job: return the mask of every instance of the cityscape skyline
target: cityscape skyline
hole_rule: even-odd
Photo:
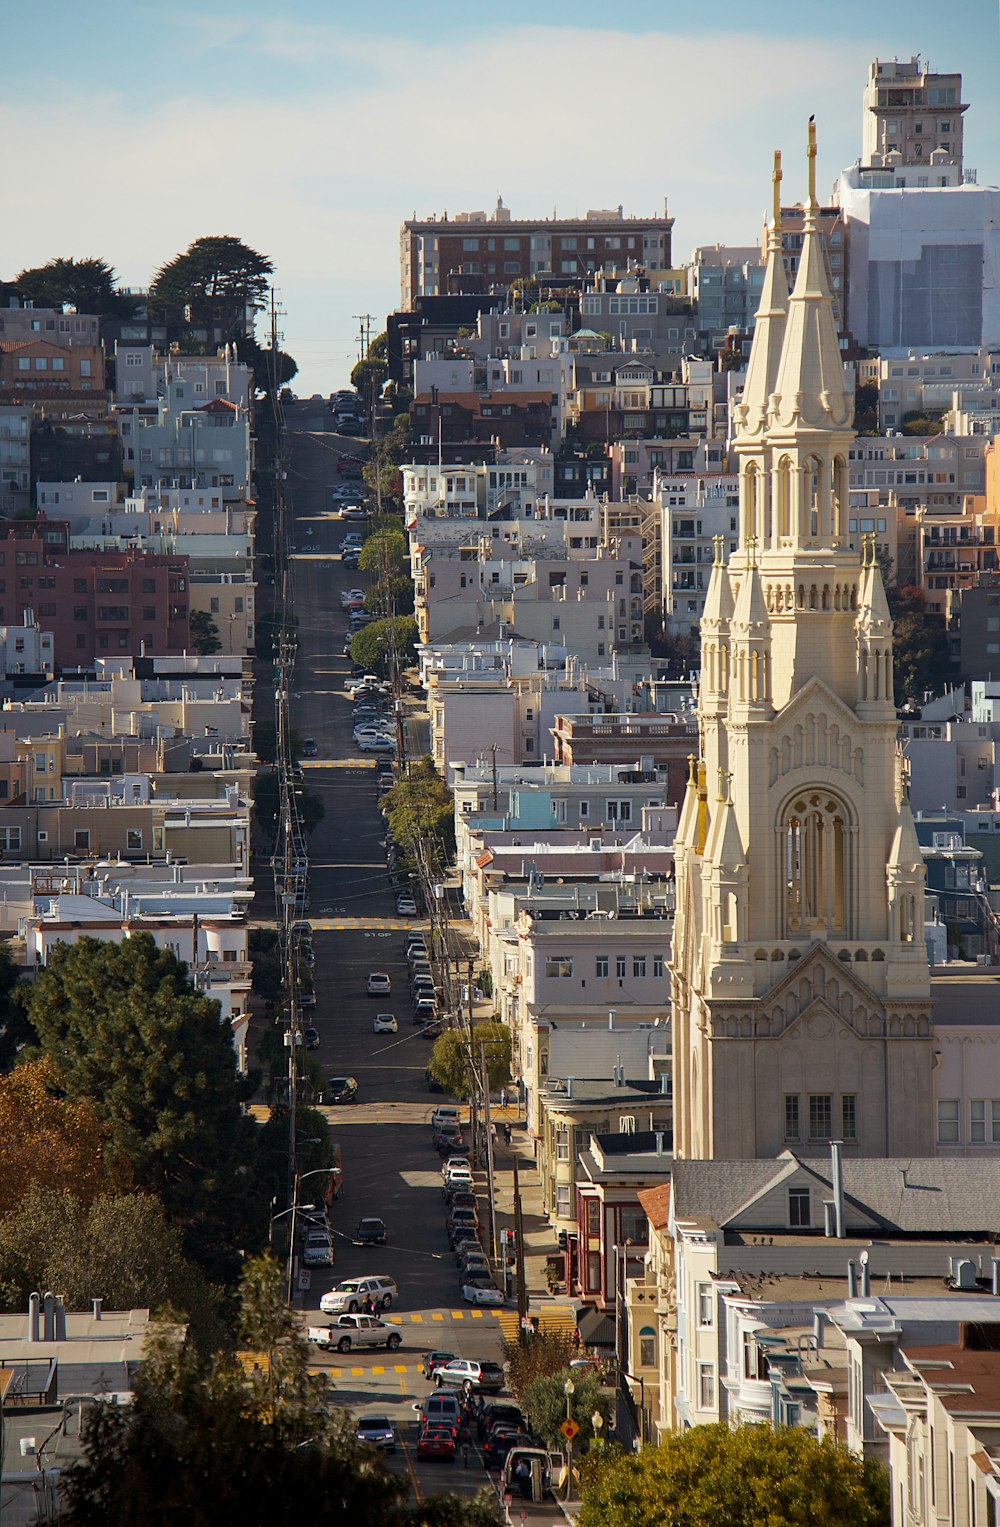
[[[137,15],[112,0],[100,8],[106,25],[89,29],[75,9],[61,3],[12,19],[7,30],[20,64],[0,113],[8,141],[16,141],[26,107],[54,83],[49,39],[54,18],[72,76],[56,70],[58,102],[33,124],[25,174],[15,179],[4,244],[5,277],[59,255],[100,255],[114,264],[123,285],[142,286],[158,267],[203,233],[234,233],[273,258],[287,348],[300,364],[299,389],[323,391],[345,378],[356,355],[357,313],[372,312],[375,333],[398,302],[398,227],[406,216],[491,209],[500,195],[515,217],[567,216],[617,204],[638,217],[661,212],[665,198],[674,222],[674,260],[680,264],[697,244],[757,242],[767,210],[761,171],[775,146],[785,152],[787,201],[805,194],[805,119],[815,114],[819,134],[818,186],[821,199],[861,150],[861,94],[870,60],[920,52],[935,67],[962,70],[969,109],[965,158],[983,183],[996,183],[1000,108],[990,84],[999,55],[996,12],[979,5],[957,7],[979,34],[955,46],[955,8],[943,19],[927,5],[882,8],[877,28],[856,3],[842,7],[840,39],[831,45],[818,22],[782,2],[745,32],[722,30],[721,18],[674,17],[641,3],[611,29],[593,4],[576,8],[573,26],[537,27],[527,6],[514,6],[501,29],[442,3],[416,18],[392,2],[378,8],[377,24],[300,0],[277,18],[255,1],[202,16],[185,7]],[[54,196],[71,123],[89,115],[121,188],[121,227],[83,177],[67,177]],[[596,57],[601,60],[602,131],[591,131],[583,110],[573,108]],[[251,134],[253,153],[224,157],[215,148],[233,130]],[[123,80],[143,56],[143,111]],[[483,111],[481,73],[492,63],[497,106]],[[98,91],[83,87],[89,65],[102,73]],[[635,91],[639,59],[651,89]]]

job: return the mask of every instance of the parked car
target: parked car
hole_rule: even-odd
[[[314,1026],[310,1025],[303,1030],[303,1039],[307,1050],[315,1050],[319,1048],[321,1040],[320,1033]]]
[[[360,1219],[355,1231],[354,1239],[357,1244],[370,1245],[386,1245],[387,1235],[385,1223],[378,1217],[365,1217]]]
[[[477,1306],[498,1307],[504,1304],[504,1296],[490,1277],[470,1275],[461,1288],[462,1298],[471,1305]]]
[[[356,1103],[358,1094],[358,1085],[355,1078],[348,1076],[331,1077],[327,1081],[322,1096],[325,1103],[334,1105]]]
[[[408,916],[413,917],[417,916],[417,910],[416,905],[412,898],[408,896],[399,896],[396,900],[396,911],[399,916]]]
[[[468,1389],[475,1392],[498,1393],[503,1388],[504,1376],[502,1368],[496,1362],[454,1359],[435,1370],[433,1380],[438,1388],[446,1386]]]
[[[460,1286],[476,1278],[485,1277],[492,1281],[492,1275],[489,1260],[480,1245],[471,1246],[467,1245],[463,1248],[462,1260],[460,1266]]]
[[[397,1033],[398,1029],[397,1021],[394,1015],[390,1013],[377,1013],[373,1021],[373,1032],[378,1033]]]
[[[398,1295],[397,1286],[392,1279],[383,1275],[368,1275],[364,1277],[345,1280],[320,1298],[320,1308],[323,1313],[334,1314],[360,1312],[367,1298],[373,1298],[377,1308],[389,1309]]]
[[[421,1367],[421,1371],[424,1377],[428,1379],[432,1378],[435,1368],[451,1361],[455,1358],[456,1354],[448,1351],[438,1350],[432,1350],[425,1354]]]
[[[435,1004],[432,1000],[422,999],[415,1004],[413,1011],[413,1024],[419,1026],[425,1030],[436,1024],[437,1016]]]
[[[451,1105],[440,1105],[433,1110],[430,1121],[432,1128],[445,1123],[456,1125],[461,1125],[461,1113],[458,1107]]]
[[[388,1417],[383,1415],[359,1417],[356,1423],[355,1437],[358,1442],[370,1444],[389,1454],[394,1454],[396,1449],[396,1434],[394,1426]]]
[[[324,1235],[314,1239],[308,1238],[302,1249],[302,1262],[305,1267],[325,1267],[332,1266],[334,1262],[333,1248],[328,1236]]]
[[[347,1352],[356,1347],[384,1347],[390,1351],[396,1351],[400,1346],[403,1339],[399,1330],[372,1316],[360,1314],[342,1314],[337,1322],[327,1327],[309,1327],[307,1333],[308,1339],[324,1349],[336,1348],[339,1352]]]
[[[476,1424],[478,1437],[481,1443],[488,1437],[492,1429],[499,1426],[507,1426],[516,1431],[524,1431],[526,1427],[525,1419],[520,1409],[513,1401],[504,1399],[494,1399],[486,1401],[482,1410],[478,1415]]]

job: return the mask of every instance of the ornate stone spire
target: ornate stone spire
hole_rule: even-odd
[[[853,400],[847,391],[818,221],[818,208],[815,197],[815,126],[811,118],[809,125],[809,193],[805,204],[803,243],[795,286],[788,303],[782,353],[777,378],[773,422],[780,431],[849,429],[853,418]]]
[[[765,276],[758,310],[742,399],[735,412],[738,436],[753,438],[761,435],[766,428],[770,398],[775,388],[783,343],[789,296],[782,254],[780,188],[782,176],[780,151],[775,151],[773,175],[773,219],[769,229]]]

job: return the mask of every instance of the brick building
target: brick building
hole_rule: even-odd
[[[105,413],[107,401],[105,386],[103,349],[99,343],[60,344],[56,338],[42,334],[23,338],[0,338],[0,402],[44,405],[47,414],[65,411],[76,413]]]
[[[631,263],[658,270],[670,267],[672,218],[666,216],[649,218],[625,217],[623,209],[588,211],[583,218],[514,220],[500,199],[493,213],[478,212],[403,222],[400,238],[402,308],[409,309],[417,297],[459,292],[486,292],[529,277],[544,280],[547,285],[579,285],[595,273],[623,270]]]
[[[412,434],[414,441],[437,450],[439,437],[444,445],[474,442],[488,446],[498,441],[502,448],[551,445],[553,430],[553,410],[558,401],[553,393],[498,391],[494,393],[446,392],[435,389],[418,395],[411,407]]]
[[[182,653],[190,642],[188,558],[132,551],[69,550],[69,522],[40,520],[36,522],[0,521],[0,623],[18,624],[24,609],[32,609],[40,627],[53,633],[56,667],[75,667],[91,664],[97,657],[144,652],[165,655]]]

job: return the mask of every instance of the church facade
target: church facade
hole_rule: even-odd
[[[676,842],[677,906],[672,961],[674,1153],[677,1158],[733,1159],[827,1150],[832,1138],[860,1157],[934,1154],[930,982],[923,936],[924,865],[902,782],[892,678],[892,629],[873,542],[852,547],[848,531],[848,451],[855,434],[816,214],[814,138],[810,124],[809,181],[801,258],[793,292],[788,292],[781,255],[779,168],[776,156],[774,226],[735,443],[740,465],[740,537],[727,564],[718,550],[701,627],[700,757],[693,759]]]

